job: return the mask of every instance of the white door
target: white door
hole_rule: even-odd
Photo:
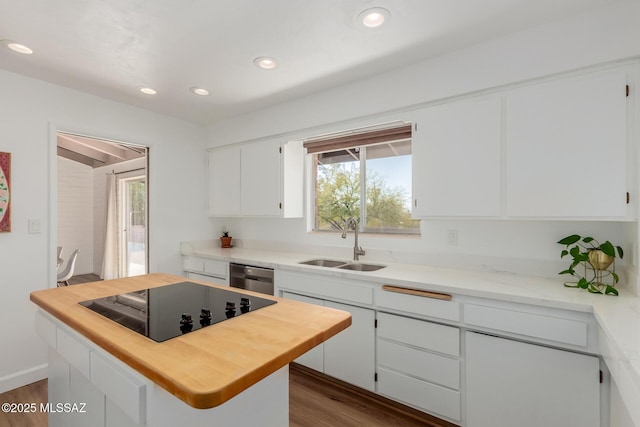
[[[209,198],[209,216],[235,216],[240,215],[240,148],[236,146],[230,146],[217,149],[209,152],[208,170]]]
[[[514,90],[507,95],[506,110],[506,183],[507,215],[515,217],[605,217],[620,218],[627,216],[627,121],[626,72],[618,70],[601,74],[569,78]]]
[[[517,426],[522,427],[565,427],[569,426],[600,427],[599,360],[595,357],[466,331],[466,409],[467,427]]]
[[[412,135],[413,187],[414,205],[412,209],[413,218],[434,217],[496,217],[501,215],[501,98],[496,96],[455,102],[427,108],[416,113],[416,126]]]
[[[119,179],[120,222],[122,226],[122,232],[119,251],[121,259],[120,263],[120,277],[127,277],[147,274],[147,251],[146,247],[147,237],[147,189],[145,176]]]
[[[245,145],[241,149],[241,211],[243,216],[281,216],[281,164],[280,141],[274,140]]]
[[[295,362],[320,372],[324,372],[324,344],[320,344],[305,353],[296,359]],[[287,292],[283,292],[283,297],[289,299],[297,301],[320,306],[324,306],[324,300],[300,295]]]
[[[329,375],[373,392],[375,388],[375,314],[373,310],[327,301],[326,300],[324,306],[349,312],[352,316],[352,325],[328,340],[324,344],[324,372]]]

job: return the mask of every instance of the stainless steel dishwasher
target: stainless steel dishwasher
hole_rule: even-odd
[[[234,263],[230,263],[230,286],[271,295],[274,295],[274,273],[273,269],[266,268]]]

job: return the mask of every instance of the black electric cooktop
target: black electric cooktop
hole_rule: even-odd
[[[276,303],[276,301],[189,282],[183,282],[170,285],[80,302],[80,304],[104,316],[157,342],[161,342],[256,310]]]

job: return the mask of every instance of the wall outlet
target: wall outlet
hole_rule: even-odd
[[[449,229],[451,230],[447,230],[446,235],[447,233],[447,241],[448,245],[453,246],[457,246],[458,242],[458,235],[457,230],[453,229]]]

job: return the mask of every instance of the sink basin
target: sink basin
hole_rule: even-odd
[[[334,267],[343,266],[347,264],[343,261],[334,260],[322,259],[316,259],[312,260],[300,262],[300,264],[327,267]]]
[[[348,264],[342,265],[337,268],[348,270],[361,271],[375,271],[387,267],[383,265],[370,264],[360,263],[350,263]]]

